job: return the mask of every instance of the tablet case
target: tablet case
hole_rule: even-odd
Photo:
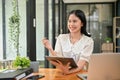
[[[73,58],[60,57],[57,57],[45,56],[48,61],[53,61],[58,62],[55,60],[59,60],[63,65],[66,65],[69,61],[70,63],[70,67],[73,68],[77,68],[78,67]]]

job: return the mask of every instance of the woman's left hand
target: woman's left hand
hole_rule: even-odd
[[[49,61],[63,72],[63,74],[69,74],[69,72],[70,62],[65,65],[64,65],[58,60],[55,61],[57,62],[53,61]]]

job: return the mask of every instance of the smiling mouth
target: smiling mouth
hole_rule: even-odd
[[[77,28],[74,27],[70,27],[71,30],[75,30]]]

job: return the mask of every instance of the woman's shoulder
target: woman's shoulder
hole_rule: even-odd
[[[93,43],[93,38],[91,37],[89,37],[85,35],[83,35],[83,39],[88,41],[92,41]]]

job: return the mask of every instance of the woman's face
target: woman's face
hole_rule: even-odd
[[[83,24],[79,18],[74,14],[71,14],[68,19],[68,28],[70,32],[71,33],[75,33],[80,32],[81,28],[83,25]]]

